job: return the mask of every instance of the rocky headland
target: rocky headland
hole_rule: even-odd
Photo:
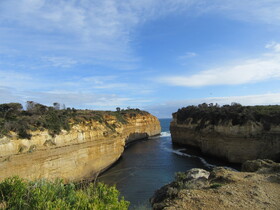
[[[5,133],[0,139],[0,180],[16,175],[32,180],[42,178],[52,179],[61,178],[67,181],[79,181],[83,179],[90,179],[96,174],[106,169],[119,159],[128,143],[137,140],[160,134],[161,130],[159,120],[154,116],[146,112],[138,110],[127,111],[111,112],[97,112],[97,114],[90,111],[80,111],[80,114],[75,112],[75,117],[69,117],[69,129],[62,129],[55,134],[49,130],[41,126],[36,127],[28,126],[33,129],[24,132],[25,139],[18,134],[22,131],[20,126],[19,132],[10,131]],[[46,111],[47,114],[42,115],[38,115],[41,121],[42,116],[52,116],[58,111],[52,110],[51,115]],[[24,117],[27,113],[23,113]],[[7,122],[3,127],[7,126]]]
[[[230,162],[237,163],[242,163],[247,160],[262,159],[270,159],[278,161],[280,160],[280,106],[265,106],[245,107],[238,104],[227,105],[222,107],[215,105],[202,104],[198,106],[191,106],[180,109],[175,113],[173,113],[173,121],[171,122],[170,129],[173,143],[189,146],[197,147],[204,153],[226,159]]]
[[[201,169],[192,169],[184,173],[177,173],[175,181],[163,187],[157,191],[151,199],[151,202],[154,210],[167,209],[206,209],[262,209],[279,209],[280,205],[280,164],[269,160],[256,160],[254,161],[246,161],[243,165],[242,172],[234,171],[228,168],[218,167],[214,168],[212,171],[208,171]]]

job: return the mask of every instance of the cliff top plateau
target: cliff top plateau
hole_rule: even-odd
[[[199,125],[198,129],[203,128],[206,122],[208,121],[210,125],[227,124],[230,120],[233,125],[244,125],[250,121],[256,123],[263,124],[264,130],[269,132],[271,125],[280,125],[280,105],[258,106],[243,106],[237,103],[233,103],[230,105],[219,106],[218,104],[208,104],[204,103],[197,106],[192,106],[184,107],[180,109],[175,113],[173,113],[173,117],[177,122],[179,124],[187,124],[191,122],[193,124],[198,123]]]
[[[111,126],[106,121],[114,118],[119,123],[126,124],[128,118],[136,117],[136,115],[148,115],[148,112],[137,109],[130,109],[122,110],[118,107],[116,112],[110,111],[77,110],[73,108],[66,108],[60,109],[60,105],[58,103],[54,103],[54,106],[47,106],[31,101],[27,102],[26,110],[25,111],[20,103],[10,103],[0,104],[0,138],[4,136],[8,136],[13,134],[17,134],[17,138],[22,139],[30,139],[32,136],[31,131],[42,130],[48,130],[49,134],[53,136],[57,135],[63,130],[69,131],[73,125],[81,123],[86,123],[90,121],[96,121],[104,124],[112,130],[115,128]]]
[[[203,153],[226,159],[230,162],[237,163],[242,163],[247,160],[262,159],[280,160],[280,106],[276,105],[270,106],[245,106],[235,103],[222,106],[204,103],[197,106],[190,106],[179,109],[176,113],[173,113],[173,121],[171,122],[170,129],[173,143],[189,146],[193,146],[199,148]]]

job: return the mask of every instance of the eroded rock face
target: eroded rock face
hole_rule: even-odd
[[[145,138],[159,134],[161,130],[159,120],[155,117],[148,114],[144,115],[138,114],[127,119],[126,125],[118,122],[114,116],[106,116],[106,123],[101,123],[97,121],[93,121],[83,122],[79,124],[73,125],[69,132],[63,131],[58,135],[54,137],[50,136],[48,131],[33,131],[31,140],[23,139],[19,139],[14,135],[0,139],[0,180],[13,175],[18,175],[24,178],[33,179],[43,178],[54,179],[59,177],[69,181],[77,181],[83,179],[89,178],[110,166],[120,157],[124,150],[125,145],[132,141]]]
[[[170,129],[173,143],[197,147],[204,153],[227,159],[229,162],[238,163],[242,163],[247,160],[251,160],[260,158],[265,159],[280,160],[280,126],[271,126],[270,131],[265,131],[262,125],[258,123],[248,122],[242,126],[238,125],[233,126],[231,122],[224,124],[212,125],[207,121],[204,128],[197,128],[198,124],[193,123],[190,118],[187,123],[178,124],[176,118],[171,122]]]
[[[280,164],[270,161],[270,166],[266,165],[266,173],[239,172],[231,170],[228,168],[219,167],[215,168],[210,172],[210,176],[207,178],[204,176],[193,177],[192,179],[184,179],[182,175],[180,179],[176,178],[176,180],[169,184],[164,186],[155,193],[151,200],[152,205],[154,210],[168,209],[172,210],[179,209],[246,209],[279,209],[280,203],[280,172],[272,169]],[[261,162],[261,160],[246,164],[249,165],[253,165],[257,162]],[[193,174],[193,172],[189,171],[184,175]]]

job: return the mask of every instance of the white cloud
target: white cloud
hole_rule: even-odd
[[[0,70],[1,86],[4,87],[4,86],[11,87],[11,89],[16,88],[23,88],[27,85],[34,81],[32,76],[27,74],[13,71],[9,70]]]
[[[197,56],[197,53],[193,52],[187,52],[183,55],[178,57],[179,60],[183,60]]]
[[[109,0],[101,0],[93,1],[89,0],[77,1],[55,0],[57,1],[37,0],[2,0],[0,3],[0,30],[2,43],[8,43],[2,46],[3,50],[21,49],[24,55],[27,49],[35,55],[40,52],[48,56],[54,56],[49,54],[55,52],[66,57],[69,53],[73,55],[78,59],[86,58],[92,62],[118,66],[120,68],[124,67],[127,69],[135,68],[135,64],[139,60],[135,54],[131,46],[133,31],[139,24],[168,15],[183,14],[187,16],[191,14],[200,15],[206,13],[221,13],[226,16],[236,19],[248,20],[279,24],[280,22],[280,4],[278,0],[262,0],[258,1],[244,0],[214,0],[209,3],[209,1],[200,0],[196,1],[192,0],[144,0],[140,1],[130,0],[125,1]],[[187,56],[192,56],[195,54],[190,54]]]
[[[58,101],[65,104],[76,107],[82,107],[99,106],[103,106],[106,110],[106,107],[111,107],[120,106],[124,104],[128,101],[129,101],[129,98],[121,97],[114,94],[97,94],[86,92],[79,92],[69,91],[71,92],[63,91],[50,91],[48,92],[44,92],[33,94],[34,96],[35,101],[38,101],[45,104],[50,104],[55,101]]]
[[[0,36],[4,43],[3,50],[12,49],[21,49],[21,53],[25,55],[27,50],[35,56],[38,54],[43,54],[47,57],[68,57],[69,54],[76,59],[83,59],[97,64],[108,65],[112,65],[122,69],[133,69],[139,60],[131,47],[132,38],[131,35],[135,27],[140,23],[166,15],[179,10],[192,3],[191,0],[182,1],[180,0],[173,1],[169,0],[163,2],[158,0],[140,1],[129,0],[124,2],[113,0],[105,0],[93,1],[89,0],[77,1],[55,0],[57,1],[37,0],[2,0],[0,4]],[[59,56],[53,54],[58,54]]]
[[[274,42],[275,41],[268,43],[265,47],[269,49],[273,49],[275,52],[279,52],[280,54],[280,43]]]
[[[208,1],[199,1],[203,3],[200,8],[200,13],[220,13],[225,16],[230,18],[239,20],[243,21],[247,21],[257,23],[255,22],[261,23],[279,25],[280,23],[280,1],[276,0],[258,0],[254,1],[250,0],[234,0],[236,1],[228,0],[212,0],[210,5]]]
[[[257,82],[264,81],[270,79],[280,79],[280,55],[278,50],[279,44],[274,43],[266,46],[274,49],[274,53],[261,56],[261,57],[256,59],[246,60],[242,62],[235,65],[229,66],[225,66],[213,69],[205,70],[192,75],[165,76],[158,78],[159,82],[165,83],[176,86],[195,87],[207,86],[214,85],[237,85]]]
[[[49,91],[45,92],[41,91],[40,92],[30,91],[18,91],[20,90],[4,87],[0,87],[0,103],[18,102],[24,104],[25,102],[30,100],[47,105],[52,105],[53,102],[58,102],[65,105],[69,107],[82,108],[94,108],[99,107],[104,110],[105,109],[109,109],[113,108],[117,106],[125,106],[130,103],[132,99],[124,97],[119,96],[114,94],[96,94],[87,92],[61,91]]]
[[[134,84],[115,82],[120,80],[118,76],[96,76],[77,78],[72,78],[68,81],[66,80],[62,82],[55,79],[46,81],[44,78],[37,78],[26,73],[18,73],[11,71],[10,72],[0,71],[1,84],[0,89],[0,103],[19,102],[23,104],[29,100],[48,105],[52,105],[53,102],[59,102],[71,107],[80,108],[103,109],[114,109],[118,106],[123,107],[138,107],[140,103],[146,104],[152,101],[140,96],[147,94],[140,91],[148,90],[147,84],[144,87]]]
[[[116,76],[90,76],[92,77],[87,77],[82,79],[83,83],[86,83],[86,85],[94,89],[113,89],[111,90],[117,89],[121,89],[128,88],[129,85],[127,83],[115,82],[121,80]]]
[[[244,0],[215,0],[211,1],[199,0],[143,0],[139,1],[131,0],[124,1],[112,0],[86,0],[78,1],[58,0],[54,1],[42,0],[0,0],[0,54],[12,57],[4,62],[21,65],[22,72],[18,71],[1,70],[0,74],[2,90],[1,101],[6,101],[15,98],[26,101],[26,99],[39,98],[44,103],[44,98],[38,95],[49,97],[50,101],[58,98],[60,94],[66,101],[85,105],[104,96],[100,94],[94,94],[95,90],[126,90],[125,95],[129,90],[135,94],[149,93],[154,90],[145,84],[128,84],[124,82],[116,82],[118,78],[99,78],[90,81],[72,77],[62,78],[39,78],[42,74],[38,71],[31,75],[21,73],[34,67],[42,59],[50,65],[58,68],[66,68],[86,62],[97,64],[102,66],[107,65],[116,67],[120,69],[134,69],[140,60],[135,53],[132,45],[134,30],[137,26],[152,20],[170,15],[194,15],[202,15],[206,13],[218,13],[229,18],[280,25],[280,0],[262,0],[258,1]],[[198,74],[179,78],[171,77],[169,83],[175,85],[186,85],[186,81],[191,86],[198,86],[220,84],[239,84],[260,81],[266,79],[279,77],[279,55],[275,53],[271,55],[245,61],[237,65],[204,71]],[[41,91],[41,89],[48,90],[58,89],[65,90],[74,89],[78,91],[68,98],[62,92],[48,93]],[[122,97],[110,94],[106,94],[105,100],[112,98],[124,102],[132,103],[132,97]],[[279,52],[279,43],[270,43],[267,47]],[[185,58],[195,56],[194,52],[185,53]],[[30,62],[25,62],[22,56],[27,56]],[[79,90],[84,99],[79,101]],[[237,73],[243,74],[242,78]]]
[[[218,97],[213,97],[203,98],[193,99],[181,100],[169,102],[162,104],[150,106],[146,106],[145,109],[149,111],[153,114],[161,118],[172,118],[171,114],[176,111],[180,108],[185,107],[191,105],[197,105],[203,103],[211,103],[215,104],[217,103],[220,105],[230,104],[233,102],[239,103],[243,105],[276,105],[280,105],[280,93],[268,93],[266,94],[252,95],[240,96]]]
[[[71,58],[65,57],[60,57],[48,56],[44,56],[46,57],[42,57],[43,61],[44,61],[48,63],[52,66],[54,67],[67,68],[71,67],[77,64],[78,62],[75,60]]]

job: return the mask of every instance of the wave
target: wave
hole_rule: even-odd
[[[194,158],[198,158],[205,166],[209,168],[213,168],[217,166],[216,165],[208,163],[205,159],[199,156],[194,155],[190,155],[183,152],[181,152],[185,150],[183,149],[178,149],[177,151],[176,149],[174,153],[178,154],[178,155],[190,157]]]
[[[186,157],[191,158],[198,158],[204,165],[210,169],[214,168],[215,167],[217,166],[212,164],[211,164],[207,162],[204,158],[194,155],[187,154],[187,153],[181,151],[184,151],[184,149],[178,149],[176,150],[168,148],[165,147],[164,149],[169,152],[175,153],[175,154]]]
[[[168,132],[161,132],[160,136],[161,134],[161,137],[170,137],[171,135],[170,131],[166,131]]]

